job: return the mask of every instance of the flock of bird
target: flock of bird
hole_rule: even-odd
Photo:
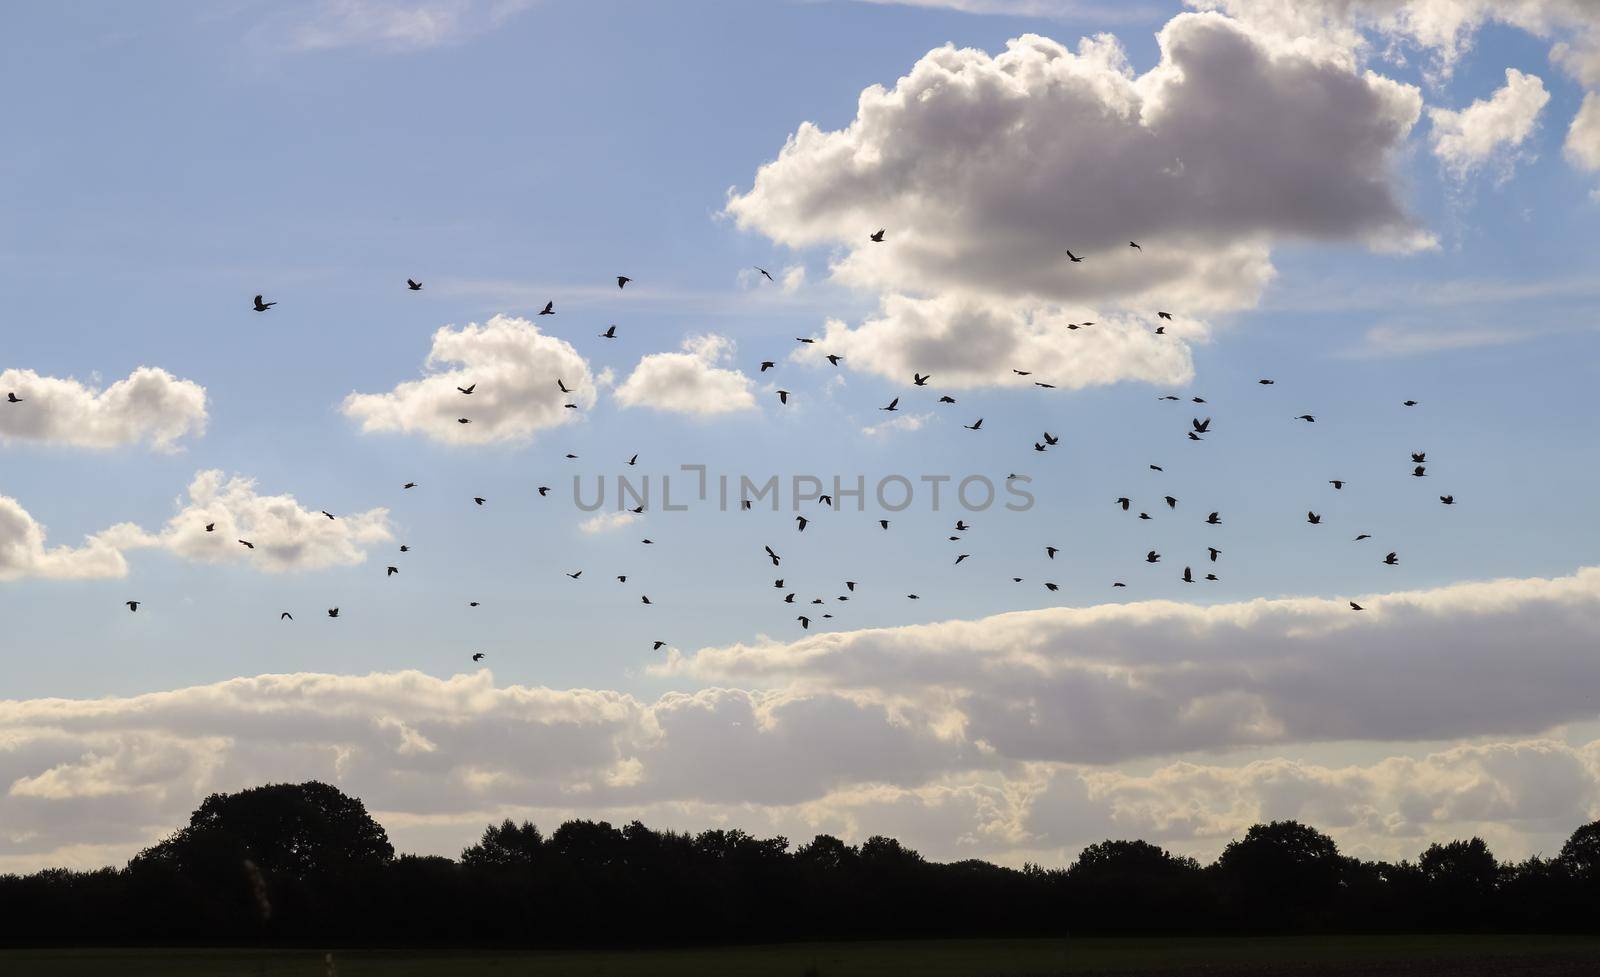
[[[1212,417],[1191,417],[1186,439],[1199,443],[1212,433]],[[1427,477],[1427,452],[1419,451],[1410,453],[1411,477]],[[1060,437],[1046,430],[1032,445],[1034,452],[1044,452],[1059,444]],[[813,611],[795,616],[801,629],[809,629],[814,619],[832,619],[833,613]],[[773,588],[783,592],[782,602],[793,606],[799,598],[783,578],[774,579]],[[278,304],[257,293],[253,300],[253,311],[264,314]],[[959,542],[972,526],[958,518],[948,541]],[[1218,564],[1224,550],[1208,545],[1202,567]],[[763,545],[764,556],[775,569],[782,566],[782,556],[769,545]],[[835,601],[849,601],[860,583],[846,579],[843,594],[836,595]],[[1111,503],[1125,513],[1134,513],[1132,498],[1122,495]],[[912,387],[925,387],[933,376],[913,371]],[[1210,511],[1203,520],[1205,526],[1223,525],[1221,512]],[[1145,564],[1161,564],[1164,555],[1153,548],[1144,555]],[[1183,567],[1180,579],[1186,583],[1198,582],[1192,564]],[[1399,564],[1398,552],[1390,551],[1378,562],[1392,567]],[[1309,509],[1305,518],[1308,525],[1322,526],[1322,515]],[[477,382],[455,388],[464,399],[476,393]],[[28,400],[11,391],[5,396],[7,405],[22,405]],[[871,243],[886,243],[886,229],[881,228],[868,236]],[[787,405],[794,393],[779,388],[774,391],[781,405]],[[1160,499],[1170,512],[1177,509],[1180,501],[1170,494]],[[795,515],[796,531],[804,532],[811,520],[803,515]],[[617,339],[617,327],[613,324],[597,335],[603,339]],[[962,428],[982,433],[984,419],[980,417]],[[1049,544],[1043,547],[1046,558],[1053,561],[1061,549]],[[551,380],[562,394],[572,393],[561,376]],[[880,411],[899,411],[901,396],[896,396]],[[405,281],[408,291],[422,291],[423,283],[409,278]],[[1309,424],[1316,423],[1316,417],[1308,412],[1291,418]],[[761,360],[758,373],[776,368],[776,360]],[[554,302],[549,300],[537,315],[555,315]],[[615,279],[618,289],[624,289],[633,279],[618,274]],[[845,358],[840,354],[826,354],[824,358],[835,367]],[[1456,501],[1451,493],[1438,496],[1440,503],[1449,507]],[[1093,326],[1094,321],[1067,324],[1068,331]],[[143,601],[129,600],[124,603],[130,612],[137,612]],[[385,565],[385,577],[401,573],[397,564]],[[1344,489],[1345,479],[1327,480],[1336,492]],[[824,494],[816,500],[822,506],[833,507],[833,498]],[[949,395],[940,395],[937,404],[954,405],[957,401]],[[465,426],[473,421],[465,409],[456,422]],[[239,538],[236,542],[248,550],[255,550],[255,542]],[[1085,257],[1066,251],[1069,263],[1081,263]],[[753,269],[770,282],[774,280],[770,272],[758,266]],[[1171,312],[1156,311],[1158,321],[1172,321]],[[336,606],[326,610],[328,618],[338,619],[341,610]],[[1042,585],[1050,592],[1059,591],[1059,584],[1045,580]],[[953,561],[958,567],[972,556],[962,552]],[[1032,376],[1031,370],[1011,369],[1019,378]],[[1159,397],[1163,401],[1181,402],[1183,398],[1170,394]],[[565,573],[573,581],[582,578],[582,569]],[[814,597],[807,606],[827,605],[825,598]],[[1034,386],[1053,390],[1053,384],[1035,379]],[[880,530],[890,530],[890,519],[878,519]],[[652,650],[661,650],[668,642],[653,639]],[[1216,572],[1205,572],[1201,580],[1218,581]],[[294,621],[292,612],[282,611],[279,621]],[[552,487],[540,485],[536,493],[547,497]],[[1419,402],[1409,399],[1401,402],[1404,408],[1415,408]],[[815,338],[795,337],[800,344],[815,344]],[[1353,538],[1358,544],[1372,537],[1363,532]],[[1275,385],[1274,379],[1262,378],[1256,382],[1263,386]],[[487,498],[475,496],[471,502],[482,508]],[[1188,398],[1197,406],[1208,403],[1200,396]],[[1363,611],[1363,605],[1349,600],[1350,610]],[[1154,519],[1148,512],[1138,511],[1138,520]],[[482,661],[486,656],[481,651],[471,655],[473,661]],[[1157,324],[1153,332],[1165,336],[1165,325]],[[416,489],[418,482],[405,482],[402,490]],[[206,533],[216,532],[215,522],[203,526]],[[640,594],[641,604],[652,605],[649,595]],[[752,502],[742,498],[741,509],[750,510]],[[1127,584],[1117,579],[1110,587],[1123,589]],[[1129,248],[1143,252],[1141,245],[1129,240]],[[642,504],[627,511],[638,514],[645,512]],[[628,574],[617,574],[616,581],[626,584]],[[636,453],[625,464],[636,465],[639,457]],[[320,513],[331,521],[338,518],[325,510]],[[1161,465],[1149,464],[1151,471],[1163,472]],[[920,600],[919,594],[909,593],[905,599]],[[402,543],[399,553],[409,553],[410,547]],[[576,403],[566,402],[564,408],[579,409]],[[479,607],[479,601],[468,601],[468,607]],[[578,456],[569,452],[565,457],[574,461]],[[1012,582],[1023,583],[1022,577],[1011,577]],[[654,545],[647,537],[641,543]],[[1019,476],[1007,475],[1007,482]]]

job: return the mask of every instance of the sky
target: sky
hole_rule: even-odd
[[[1600,560],[1592,392],[1600,375],[1600,10],[1586,0],[1393,0],[1099,4],[1029,0],[239,2],[34,5],[0,41],[0,81],[16,92],[0,144],[0,396],[0,509],[0,645],[10,662],[0,712],[0,872],[118,863],[178,825],[207,792],[320,778],[364,799],[402,850],[454,855],[492,819],[588,817],[789,836],[894,834],[932,857],[1060,864],[1104,837],[1139,837],[1208,859],[1256,820],[1303,819],[1363,857],[1414,857],[1429,841],[1480,835],[1506,858],[1553,852],[1575,825],[1600,817]],[[718,505],[717,478],[779,481],[778,504]],[[617,478],[651,482],[643,514],[619,511]],[[876,489],[910,484],[910,504],[884,512]]]

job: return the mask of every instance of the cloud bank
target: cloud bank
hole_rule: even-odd
[[[193,381],[178,378],[159,368],[141,367],[102,390],[73,379],[43,376],[32,370],[8,369],[0,373],[0,398],[12,393],[23,403],[0,403],[0,443],[22,441],[83,448],[102,449],[141,444],[161,452],[176,451],[180,439],[203,435],[207,420],[207,390]]]

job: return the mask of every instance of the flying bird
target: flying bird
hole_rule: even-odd
[[[403,489],[408,490],[416,487],[418,483],[410,482],[406,482],[402,487]]]
[[[611,324],[605,331],[600,334],[598,334],[600,338],[615,339],[616,337],[616,328],[615,324]]]
[[[1047,554],[1047,558],[1054,560],[1053,559],[1057,552],[1059,552],[1058,548],[1053,546],[1046,546],[1045,549]]]
[[[1426,452],[1411,452],[1411,459],[1413,463],[1420,464],[1426,462]]]
[[[1163,311],[1158,311],[1157,314],[1158,317],[1165,320],[1172,320],[1173,318],[1172,313]]]
[[[471,423],[470,419],[462,417],[464,418],[458,418],[458,423],[464,425]]]
[[[1131,500],[1126,497],[1120,497],[1115,500],[1115,504],[1120,505],[1123,511],[1128,511],[1130,506]]]
[[[7,396],[8,403],[15,404],[25,402],[23,398],[18,398],[14,392],[9,392]]]
[[[952,397],[947,395],[939,397],[938,403],[956,404],[956,400]]]
[[[1293,419],[1299,419],[1311,423],[1315,423],[1315,417],[1308,414],[1303,414],[1296,417]]]
[[[329,618],[339,618],[339,608],[335,607],[328,609],[327,614]]]
[[[1208,516],[1206,522],[1209,525],[1220,525],[1221,523],[1220,517],[1218,512],[1213,511]]]
[[[1393,566],[1398,564],[1397,552],[1391,552],[1386,555],[1383,561],[1384,564]]]
[[[1186,565],[1182,576],[1182,580],[1187,583],[1193,583],[1194,581],[1191,568]]]
[[[1070,249],[1065,252],[1072,263],[1077,263],[1082,261],[1082,258],[1072,253]]]
[[[1454,499],[1453,495],[1442,495],[1438,497],[1442,504],[1449,505],[1454,505]]]
[[[1341,490],[1344,486],[1344,480],[1340,479],[1329,480],[1329,484],[1333,486],[1337,490]]]
[[[758,266],[751,266],[769,281],[775,281],[770,273],[765,269]]]
[[[1410,407],[1418,406],[1418,402],[1414,400],[1407,400],[1403,402],[1403,406]]]
[[[659,640],[655,640],[652,644],[652,650],[660,650],[666,643],[666,642]]]
[[[390,565],[386,567],[386,577],[400,573],[398,567]]]
[[[836,354],[830,354],[825,357],[832,365],[837,366],[839,361],[844,358],[842,355]]]
[[[139,607],[142,602],[130,600],[125,602],[126,605],[130,611],[136,613]]]
[[[1129,247],[1135,249],[1142,251],[1142,247],[1135,242],[1130,240],[1128,243]]]
[[[1307,514],[1307,522],[1312,525],[1320,525],[1322,516],[1314,512],[1308,511]]]
[[[1210,423],[1212,419],[1208,416],[1203,421],[1193,417],[1191,422],[1194,432],[1199,433],[1208,433]]]
[[[486,499],[482,497],[473,497],[473,501],[480,507],[484,505],[486,501]]]
[[[781,403],[786,405],[788,402],[789,392],[781,389],[776,391]]]
[[[878,408],[883,411],[898,411],[898,398],[894,398],[887,406]]]
[[[564,385],[564,381],[562,379],[558,378],[557,384],[560,391],[564,393],[569,393],[572,391]]]
[[[969,557],[969,554],[961,554],[957,556],[955,561],[955,565],[958,565],[962,562]]]
[[[915,386],[925,386],[927,381],[931,378],[931,375],[922,375],[915,372],[913,374],[913,382]]]
[[[1272,385],[1276,382],[1271,379],[1260,379],[1256,382],[1261,385]]]
[[[476,652],[471,657],[474,662],[480,661],[485,658],[485,654],[481,652]]]
[[[239,538],[238,542],[242,545],[249,549],[253,550],[255,548],[254,544],[248,541]]]
[[[1152,564],[1159,562],[1161,557],[1157,551],[1151,550],[1146,555],[1145,560],[1147,563]]]
[[[553,306],[553,301],[548,301],[538,315],[554,315]]]
[[[1348,601],[1350,609],[1356,611],[1360,611],[1365,610],[1363,606],[1353,601]]]
[[[1415,466],[1411,474],[1414,477],[1426,477],[1426,471],[1425,466],[1419,464]]]
[[[208,533],[214,532],[216,523],[212,522],[205,525],[205,531]]]
[[[423,289],[422,283],[409,278],[407,280],[407,285],[409,290],[416,291]]]
[[[762,361],[758,372],[764,372],[767,370],[775,367],[775,362],[771,361]]]
[[[970,430],[976,431],[980,430],[984,419],[980,417],[972,425],[964,425],[963,427]]]
[[[1218,558],[1222,551],[1214,547],[1207,547],[1209,558],[1211,562],[1217,562]]]
[[[254,297],[254,311],[259,312],[265,312],[278,303],[276,302],[264,302],[262,295],[259,294]]]
[[[458,391],[464,395],[471,395],[475,390],[476,384],[474,383],[466,387],[457,387]]]
[[[620,276],[616,276],[618,288],[621,289],[633,279],[626,276]]]
[[[293,617],[291,613],[285,611],[280,614],[280,621],[284,620],[288,620],[292,621]]]
[[[803,516],[797,515],[795,518],[797,522],[797,531],[803,532],[808,524],[808,520]]]
[[[878,243],[883,243],[886,230],[881,228],[879,230],[869,236],[869,240]]]
[[[803,629],[809,629],[810,620],[806,615],[801,615],[796,618],[801,624]]]

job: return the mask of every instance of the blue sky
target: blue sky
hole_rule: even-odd
[[[421,3],[460,15],[459,27],[396,43],[365,3],[33,7],[13,12],[0,81],[14,92],[0,158],[0,367],[104,387],[147,365],[205,387],[205,427],[164,452],[138,442],[93,449],[30,436],[0,439],[0,488],[63,546],[126,522],[157,531],[198,472],[214,469],[336,515],[386,508],[393,536],[350,565],[267,573],[246,560],[199,562],[158,547],[127,549],[125,576],[58,580],[22,572],[0,584],[11,700],[132,696],[266,674],[472,673],[481,651],[498,687],[611,690],[646,701],[732,679],[658,667],[657,639],[682,652],[804,637],[760,548],[781,551],[786,589],[831,601],[814,631],[858,632],[1054,607],[1171,600],[1211,606],[1280,597],[1346,599],[1503,578],[1564,578],[1593,563],[1600,534],[1585,511],[1597,493],[1592,396],[1599,370],[1596,179],[1563,150],[1585,94],[1584,75],[1551,62],[1551,42],[1587,34],[1482,23],[1444,77],[1436,53],[1413,44],[1404,65],[1366,50],[1361,65],[1418,91],[1423,114],[1383,158],[1383,178],[1433,247],[1404,254],[1372,250],[1358,237],[1271,236],[1272,281],[1252,300],[1194,313],[1189,383],[1120,382],[1053,391],[982,383],[920,390],[867,369],[791,362],[796,338],[875,315],[881,290],[829,273],[856,245],[785,246],[778,216],[744,227],[724,210],[805,120],[829,132],[851,124],[863,88],[889,86],[942,43],[994,53],[1028,32],[1065,43],[1109,30],[1138,75],[1158,64],[1156,36],[1183,8],[1155,3],[1128,15],[1034,3],[1054,16],[987,15],[929,6],[834,2],[548,2],[520,6]],[[704,417],[620,403],[607,386],[579,421],[503,443],[465,446],[405,433],[363,433],[342,403],[420,377],[436,329],[534,313],[549,299],[558,312],[535,323],[620,383],[646,358],[708,333],[733,342],[725,367],[749,375],[757,408]],[[791,512],[653,512],[621,530],[584,534],[569,491],[573,474],[613,476],[637,452],[640,473],[674,473],[684,462],[756,477],[1028,473],[1038,505],[1028,513],[907,510],[880,532],[876,512],[820,512],[800,535]],[[1429,108],[1461,109],[1505,86],[1508,66],[1539,77],[1548,95],[1529,133],[1452,174],[1431,147]],[[1214,543],[1224,549],[1216,583],[1188,586],[1177,575]],[[921,429],[865,434],[896,395]],[[751,280],[750,266],[805,270],[793,290]],[[1183,438],[1191,416],[1213,416],[1215,433],[1199,445]],[[1142,524],[1111,505],[1125,494],[1156,519]],[[1409,451],[1428,452],[1429,478],[1410,479]],[[1043,455],[1030,450],[1046,429],[1063,440]],[[957,517],[975,524],[959,543],[946,539]],[[833,602],[847,578],[862,584],[850,603]],[[266,315],[250,311],[255,292],[280,303]],[[1158,402],[1170,391],[1208,404]],[[797,393],[780,408],[771,387]]]

